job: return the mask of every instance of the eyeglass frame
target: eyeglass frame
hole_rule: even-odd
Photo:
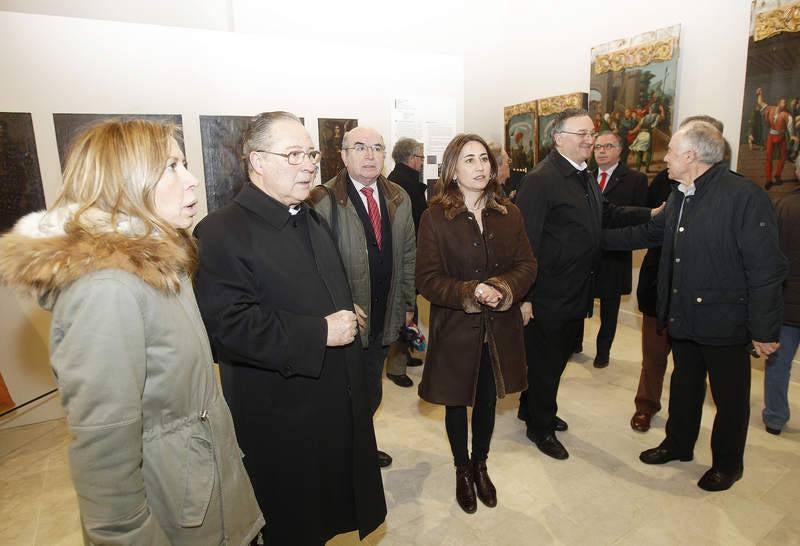
[[[575,132],[563,130],[560,130],[555,133],[562,133],[574,135],[578,136],[583,139],[590,136],[594,141],[598,137],[599,133],[597,132]]]
[[[301,150],[297,150],[286,153],[282,153],[258,149],[252,151],[256,153],[264,153],[284,157],[290,165],[296,166],[302,164],[308,157],[315,166],[319,164],[321,160],[321,152],[318,150],[309,150],[308,152]],[[301,160],[297,163],[292,163],[289,158],[295,154],[302,154]],[[316,160],[310,156],[312,154],[316,154]]]
[[[614,143],[608,143],[604,144],[594,144],[592,148],[596,151],[601,149],[607,151],[619,147],[619,145]]]
[[[352,150],[356,153],[362,154],[366,153],[368,149],[372,150],[373,154],[386,154],[386,146],[383,144],[377,144],[369,145],[362,143],[358,142],[351,146],[341,148],[344,150]],[[363,146],[363,151],[358,151],[357,146]],[[376,146],[381,148],[378,150],[376,150]]]

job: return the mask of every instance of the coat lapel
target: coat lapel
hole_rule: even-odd
[[[615,189],[614,188],[620,184],[627,171],[627,169],[621,162],[614,170],[610,179],[607,183],[606,187],[602,194],[606,195]]]

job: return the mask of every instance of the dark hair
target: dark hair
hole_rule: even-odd
[[[598,138],[602,136],[610,135],[614,136],[620,149],[624,148],[624,144],[623,139],[620,135],[614,132],[609,130],[604,130],[606,131],[603,131],[598,134]]]
[[[272,127],[278,121],[294,121],[301,123],[299,118],[293,114],[283,111],[274,111],[261,113],[251,118],[245,131],[242,146],[242,159],[244,162],[245,169],[248,173],[252,173],[252,169],[249,158],[251,152],[261,149],[265,149],[270,147],[272,136]]]
[[[463,195],[455,180],[456,166],[463,147],[470,142],[478,142],[483,146],[487,153],[491,168],[490,179],[482,193],[483,198],[493,196],[496,201],[500,201],[502,196],[498,193],[497,172],[498,168],[497,163],[485,140],[477,134],[463,133],[454,137],[445,149],[441,166],[441,175],[435,186],[434,196],[431,201],[431,205],[441,203],[445,210],[456,209],[465,206]]]
[[[576,117],[591,117],[588,111],[582,108],[569,108],[561,112],[559,112],[552,121],[550,127],[550,139],[555,145],[555,134],[563,131],[566,120]]]

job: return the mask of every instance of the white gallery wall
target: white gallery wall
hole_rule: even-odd
[[[182,114],[186,153],[190,168],[202,181],[203,171],[199,115],[252,115],[262,111],[284,109],[303,117],[313,140],[318,143],[317,118],[357,118],[360,125],[371,125],[388,137],[391,129],[391,107],[394,98],[421,97],[455,99],[457,130],[463,127],[463,65],[461,57],[414,51],[415,63],[407,63],[407,54],[388,42],[366,46],[313,40],[308,34],[275,38],[261,35],[0,11],[0,112],[31,112],[46,199],[51,204],[62,183],[52,113],[117,113]],[[17,404],[54,387],[47,357],[49,314],[38,310],[35,304],[0,286],[3,313],[0,322],[0,340],[6,350],[0,358],[0,370]],[[16,426],[58,415],[58,405],[54,400],[22,411],[13,419],[0,420],[0,427]],[[431,67],[429,75],[421,77],[420,66]],[[205,213],[205,193],[201,192],[201,215]]]

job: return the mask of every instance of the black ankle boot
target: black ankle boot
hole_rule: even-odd
[[[477,503],[476,498],[472,464],[468,462],[466,465],[456,465],[456,498],[459,505],[466,513],[471,514],[477,510]]]
[[[487,471],[486,461],[472,461],[473,475],[477,496],[487,507],[495,507],[497,504],[496,489],[489,476]]]

